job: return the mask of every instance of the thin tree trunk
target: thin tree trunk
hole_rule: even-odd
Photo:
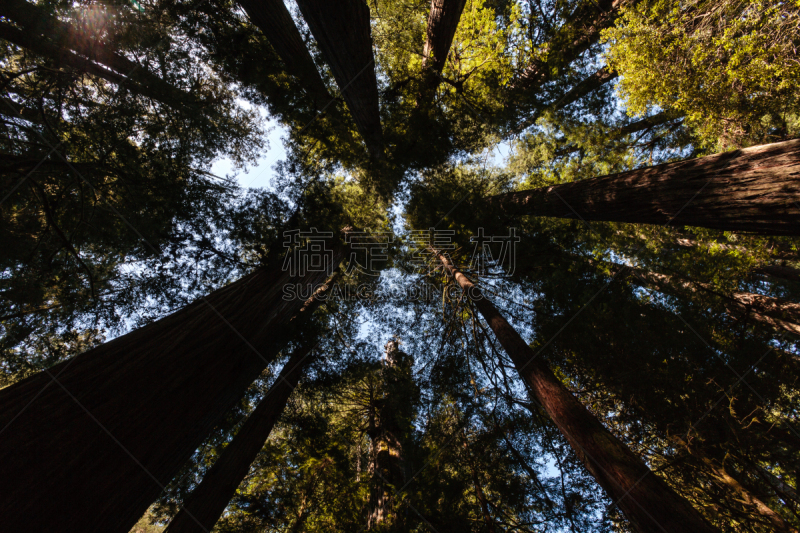
[[[769,485],[771,486],[780,497],[788,502],[791,502],[800,509],[800,496],[795,489],[773,473],[753,462],[748,461],[748,467],[760,477]]]
[[[297,517],[291,528],[291,533],[298,533],[302,532],[310,513],[308,511],[308,500],[314,497],[314,494],[319,484],[322,473],[333,461],[328,457],[317,463],[315,467],[313,476],[308,485],[308,490],[304,491]]]
[[[610,131],[604,134],[604,138],[611,140],[616,140],[628,135],[650,129],[654,127],[662,125],[679,118],[670,113],[661,112],[654,115],[647,117]],[[571,144],[557,150],[555,155],[559,157],[564,157],[580,150],[578,145]],[[523,125],[514,132],[519,132],[527,126]]]
[[[665,111],[662,111],[654,115],[644,118],[621,127],[610,136],[612,138],[618,138],[645,130],[665,123],[676,118],[673,114]]]
[[[796,335],[800,335],[800,304],[777,298],[746,292],[734,292],[729,295],[720,293],[710,284],[683,279],[668,275],[620,265],[611,265],[612,271],[618,271],[629,267],[631,274],[628,279],[650,288],[654,288],[660,292],[682,290],[692,294],[702,290],[718,296],[728,301],[727,310],[730,315],[740,312],[760,323],[776,329],[781,329]]]
[[[262,32],[285,65],[287,70],[300,80],[301,84],[315,102],[316,108],[321,111],[332,99],[296,26],[283,0],[237,0],[251,20]]]
[[[800,206],[796,202],[800,189],[800,138],[790,141],[758,146],[702,158],[667,164],[538,189],[501,194],[486,199],[489,206],[508,216],[528,215],[564,218],[580,218],[587,221],[609,221],[683,226],[688,225],[728,231],[741,231],[774,235],[800,235]]]
[[[270,264],[160,320],[100,346],[0,391],[0,483],[6,496],[0,500],[0,512],[6,529],[20,531],[70,531],[127,533],[216,424],[228,412],[287,341],[295,327],[301,325],[313,311],[313,302],[284,298],[285,285],[297,283],[320,285],[328,277],[326,272],[295,273],[281,269],[281,257],[272,258]],[[338,243],[333,248],[332,266],[339,264],[346,253]]]
[[[447,272],[453,277],[487,322],[512,360],[520,375],[529,385],[534,396],[562,433],[578,457],[637,531],[698,532],[718,531],[705,521],[694,508],[648,469],[646,465],[615,437],[566,389],[543,360],[539,358],[489,300],[484,297],[479,289],[444,256],[434,250]]]
[[[298,383],[305,369],[312,360],[310,354],[316,346],[310,343],[294,352],[267,393],[202,480],[185,501],[183,507],[166,528],[165,533],[200,533],[211,531],[245,477],[270,434],[272,429],[285,407],[291,394]],[[326,293],[332,285],[332,281],[317,290],[317,296]]]
[[[335,2],[328,0],[298,0],[297,4],[334,76],[363,139],[371,156],[375,159],[383,159],[383,146],[378,93],[372,44],[369,8],[364,0],[342,0]]]

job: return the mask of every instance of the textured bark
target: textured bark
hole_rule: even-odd
[[[317,109],[321,109],[331,102],[332,98],[328,91],[300,34],[283,0],[238,0],[254,25],[260,29],[285,65],[287,70],[299,80],[304,88],[315,102]]]
[[[202,533],[211,531],[248,472],[252,464],[267,440],[275,423],[283,411],[291,394],[298,383],[306,367],[312,360],[310,354],[315,345],[309,344],[296,350],[287,362],[265,396],[251,414],[194,491],[190,494],[183,507],[166,528],[165,533]],[[318,290],[318,294],[324,294],[333,283],[330,282]]]
[[[558,100],[549,105],[546,109],[553,111],[558,111],[579,100],[617,77],[618,73],[605,68],[601,68],[593,74],[580,82],[567,92]],[[515,127],[512,131],[513,134],[518,134],[532,125],[541,117],[543,112],[539,111],[532,114]]]
[[[459,22],[467,0],[432,0],[427,24],[426,39],[423,50],[423,68],[427,68],[438,74],[442,73]]]
[[[684,226],[689,225],[728,231],[740,231],[776,235],[800,235],[800,206],[796,202],[800,189],[800,138],[790,141],[758,146],[702,158],[667,164],[538,189],[501,194],[487,199],[489,205],[507,216],[528,215],[567,218],[580,218],[587,221],[609,221]]]
[[[514,79],[511,85],[511,91],[528,90],[533,90],[560,76],[566,68],[592,45],[598,41],[602,30],[612,26],[618,15],[621,0],[583,0],[568,19],[556,33],[548,44],[549,52],[545,57],[530,64]]]
[[[543,360],[539,358],[490,301],[484,297],[479,289],[445,257],[432,250],[439,258],[445,268],[472,301],[491,328],[500,343],[511,358],[520,375],[529,385],[534,396],[565,437],[577,456],[627,518],[636,531],[648,532],[655,531],[698,533],[716,531],[688,502],[673,491],[621,442],[615,437],[566,389]]]
[[[274,258],[270,265],[202,298],[175,313],[17,383],[0,391],[0,483],[5,495],[0,501],[0,512],[6,529],[18,531],[70,531],[127,533],[216,424],[222,419],[287,341],[295,327],[306,320],[312,307],[301,300],[283,299],[283,286],[288,283],[323,283],[328,273],[312,271],[303,277],[281,269],[281,257]],[[345,256],[342,246],[334,246],[334,266]]]
[[[465,4],[467,0],[431,0],[431,4],[428,18],[425,43],[423,49],[423,58],[422,63],[425,80],[418,104],[425,105],[433,100],[436,89],[441,82],[441,74],[447,59]]]
[[[0,5],[0,15],[20,25],[24,32],[4,23],[0,27],[0,37],[43,56],[50,57],[58,62],[100,77],[133,91],[155,99],[173,107],[180,107],[195,101],[193,96],[169,84],[140,65],[114,52],[107,44],[96,40],[50,15],[47,10],[22,0],[4,0]]]
[[[383,146],[378,94],[370,26],[370,15],[369,8],[364,0],[341,0],[335,3],[328,0],[298,0],[298,5],[334,76],[352,116],[371,156],[378,159],[383,158]]]

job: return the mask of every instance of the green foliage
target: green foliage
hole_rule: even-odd
[[[798,132],[800,69],[796,61],[800,5],[795,1],[780,2],[731,0],[722,2],[703,1],[681,4],[665,1],[639,2],[624,10],[623,21],[614,28],[607,30],[604,37],[608,45],[607,62],[621,73],[620,90],[630,113],[640,115],[654,106],[679,111],[696,130],[704,148],[711,152],[794,137]]]
[[[376,420],[390,421],[402,451],[403,482],[390,484],[394,510],[381,528],[408,531],[629,531],[629,525],[582,466],[580,459],[513,372],[512,363],[471,304],[432,261],[428,273],[411,262],[424,251],[410,232],[433,228],[452,231],[452,258],[483,290],[580,401],[658,474],[724,532],[769,532],[763,513],[725,482],[725,472],[796,528],[800,507],[767,473],[797,491],[798,342],[731,303],[737,291],[797,302],[800,283],[763,273],[764,267],[800,267],[799,240],[674,227],[499,216],[483,199],[494,194],[579,180],[798,135],[798,3],[730,0],[686,5],[655,0],[625,3],[620,14],[595,10],[605,2],[469,0],[435,89],[422,65],[429,1],[391,0],[370,3],[386,159],[371,161],[340,97],[322,114],[262,35],[230,0],[143,1],[143,12],[126,4],[45,2],[37,4],[197,99],[195,107],[171,106],[132,89],[5,42],[0,49],[4,97],[22,111],[22,118],[0,103],[0,173],[2,274],[0,278],[0,388],[11,384],[129,329],[156,319],[272,260],[288,228],[333,231],[349,226],[395,237],[379,276],[348,273],[338,286],[365,297],[327,301],[284,353],[304,340],[319,339],[318,356],[216,528],[218,532],[359,531],[366,527],[375,481]],[[266,393],[279,368],[272,366],[262,375],[176,476],[134,532],[159,531],[174,515]],[[285,127],[287,158],[276,165],[270,188],[246,191],[207,172],[214,159],[225,156],[244,168],[266,147],[261,110]],[[512,226],[519,236],[513,273],[499,264],[481,271],[470,263],[478,230],[504,236]],[[621,76],[567,105],[559,105],[570,90],[606,64]],[[330,94],[342,96],[306,27],[298,24]],[[622,269],[622,264],[670,277],[675,283],[650,287]],[[380,362],[381,346],[392,336],[402,339],[402,356],[394,367]],[[425,283],[432,294],[416,300],[379,298],[395,289],[420,289]],[[595,11],[616,24],[596,39]],[[541,74],[528,90],[517,82],[529,67]],[[497,145],[509,149],[505,162],[493,157]]]

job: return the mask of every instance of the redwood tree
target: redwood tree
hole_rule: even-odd
[[[295,350],[266,394],[204,477],[202,481],[192,492],[177,515],[172,520],[165,531],[169,533],[181,533],[210,531],[224,511],[268,437],[309,363],[313,360],[310,356],[315,346],[312,342]],[[327,291],[333,282],[329,283],[317,292]]]
[[[266,266],[162,319],[34,375],[0,391],[0,482],[8,494],[0,504],[6,527],[19,530],[72,530],[126,533],[214,427],[285,344],[291,332],[313,312],[313,301],[284,298],[283,287],[296,283],[320,285],[329,274],[323,271],[297,272],[282,270],[279,256]],[[338,265],[344,257],[344,247],[336,244],[331,265]]]
[[[597,420],[556,377],[544,360],[540,359],[497,309],[468,278],[455,267],[450,260],[435,250],[431,249],[449,275],[455,280],[489,325],[499,342],[511,358],[518,372],[530,387],[533,396],[556,425],[581,461],[637,531],[698,532],[712,532],[717,531],[685,500],[676,493]]]
[[[370,10],[364,0],[346,0],[338,2],[332,2],[324,0],[298,0],[298,5],[334,76],[352,116],[371,156],[378,159],[383,158],[383,146],[377,83],[370,25]]]
[[[296,26],[283,0],[266,0],[262,1],[248,0],[239,0],[239,3],[246,12],[251,20],[262,32],[283,61],[288,71],[300,80],[304,88],[314,100],[318,110],[325,109],[332,99]]]
[[[728,231],[740,231],[773,235],[800,235],[800,206],[796,201],[800,192],[800,139],[758,146],[701,158],[666,164],[537,189],[500,194],[487,199],[488,204],[506,216],[527,215],[582,219],[586,221],[610,221],[682,226],[689,225]]]

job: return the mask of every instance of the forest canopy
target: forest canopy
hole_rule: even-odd
[[[118,532],[677,532],[799,532],[800,520],[800,2],[760,0],[337,0],[3,0],[0,9],[0,471],[2,530]],[[268,186],[248,188],[248,172],[268,173]],[[277,150],[284,156],[271,166],[263,159]]]

